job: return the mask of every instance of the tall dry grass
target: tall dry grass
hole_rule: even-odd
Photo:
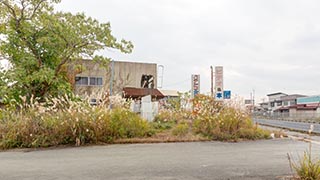
[[[68,144],[81,145],[91,143],[109,143],[117,139],[121,138],[142,137],[150,135],[152,132],[148,123],[142,119],[136,114],[124,108],[117,108],[110,110],[103,105],[91,107],[88,103],[81,101],[72,101],[63,97],[58,99],[52,99],[43,104],[39,103],[23,103],[17,108],[9,107],[0,110],[0,148],[7,149],[7,148],[38,147],[44,147]]]
[[[193,117],[193,129],[195,133],[198,133],[216,140],[226,140],[249,139],[262,139],[270,137],[270,132],[260,129],[255,125],[253,124],[249,114],[245,110],[241,108],[240,104],[236,101],[230,101],[226,103],[219,102],[208,96],[200,95],[195,98],[193,102],[194,106]]]

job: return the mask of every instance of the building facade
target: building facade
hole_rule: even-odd
[[[80,62],[76,62],[78,63],[71,66],[71,72],[75,72],[74,75],[74,81],[71,83],[73,86],[75,94],[82,96],[86,96],[93,100],[93,101],[102,95],[108,93],[114,95],[118,94],[122,96],[123,88],[127,87],[134,88],[142,88],[153,89],[157,87],[157,64],[153,63],[126,62],[120,61],[111,61],[107,66],[103,65],[91,60],[83,60]]]
[[[269,102],[261,103],[261,107],[264,111],[264,115],[270,116],[272,118],[278,118],[294,120],[304,120],[309,119],[309,120],[320,117],[320,96],[310,96],[308,97],[304,95],[296,94],[288,95],[284,93],[279,92],[279,93],[268,94],[267,96],[269,97]]]
[[[272,115],[274,112],[274,111],[281,107],[282,107],[282,102],[281,98],[285,96],[289,96],[287,94],[281,92],[275,93],[274,93],[266,95],[268,96],[268,113],[269,111]]]

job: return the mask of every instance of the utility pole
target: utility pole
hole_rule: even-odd
[[[215,96],[214,95],[213,84],[213,72],[214,74],[213,70],[213,66],[210,66],[211,72],[211,97]]]
[[[113,92],[113,88],[114,74],[114,60],[112,60],[111,65],[111,70],[110,85],[110,94],[109,92],[110,96],[114,95],[111,93]]]
[[[253,108],[255,105],[255,89],[253,89]]]
[[[158,65],[158,71],[160,71],[158,74],[158,80],[159,80],[161,81],[157,82],[157,88],[161,89],[163,85],[164,67],[163,65]]]

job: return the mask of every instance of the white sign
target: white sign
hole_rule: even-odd
[[[222,101],[223,99],[223,67],[221,66],[216,66],[215,69],[215,99],[218,100]]]

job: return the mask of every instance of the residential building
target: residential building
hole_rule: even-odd
[[[281,97],[285,96],[289,96],[286,94],[281,92],[277,92],[277,93],[268,94],[268,96],[267,94],[269,102],[268,112],[272,113],[271,114],[277,109],[281,107],[282,107],[282,102]]]
[[[279,93],[268,94],[267,96],[269,97],[269,102],[265,103],[260,103],[261,109],[264,109],[263,114],[270,116],[273,118],[278,118],[294,120],[304,120],[308,119],[319,118],[320,116],[320,96],[310,96],[308,97],[304,95],[296,94],[288,95],[284,93],[279,92]],[[261,112],[257,114],[262,114]]]
[[[295,111],[297,103],[297,99],[302,97],[306,97],[305,95],[295,94],[291,94],[293,95],[281,96],[280,99],[281,103],[282,101],[282,106],[275,110],[273,112],[282,117],[291,117],[296,115],[296,111]]]
[[[296,114],[297,117],[314,118],[319,118],[320,116],[320,107],[319,109],[320,103],[320,95],[316,95],[316,96],[303,97],[297,98],[297,103],[296,107],[292,107],[295,109],[289,110]]]
[[[291,94],[293,95],[281,96],[280,99],[282,102],[282,106],[286,107],[296,105],[297,103],[297,98],[306,97],[308,96],[297,94]]]

